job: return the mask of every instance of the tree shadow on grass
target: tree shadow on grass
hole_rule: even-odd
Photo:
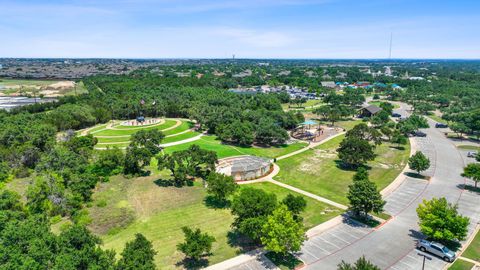
[[[402,151],[406,149],[405,148],[404,146],[389,146],[389,148],[390,148]]]
[[[230,207],[230,201],[228,200],[220,200],[216,198],[213,196],[209,195],[204,198],[204,202],[207,207],[215,209],[225,209]]]
[[[361,167],[365,168],[366,170],[370,170],[373,168],[367,165],[354,166],[344,163],[342,160],[338,159],[337,159],[333,162],[335,162],[337,168],[338,168],[345,171],[351,171],[355,172],[356,171]]]
[[[456,186],[460,189],[463,189],[468,191],[473,192],[480,194],[480,187],[476,187],[472,185],[471,185],[460,184]]]
[[[185,269],[201,269],[207,267],[209,264],[209,262],[207,258],[200,258],[199,260],[195,260],[188,258],[184,258],[184,259],[176,263],[177,268],[178,267],[182,267]]]
[[[247,252],[255,249],[259,247],[260,246],[248,237],[242,234],[236,230],[232,230],[227,233],[227,242],[231,247],[235,247],[240,249],[236,252],[239,254]]]
[[[193,181],[190,180],[183,183],[175,181],[174,179],[163,179],[159,178],[161,179],[154,180],[154,182],[157,186],[162,187],[175,187],[180,188],[186,186],[193,186]]]

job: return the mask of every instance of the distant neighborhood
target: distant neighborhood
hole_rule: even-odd
[[[229,91],[234,93],[241,94],[271,93],[276,93],[285,92],[293,99],[306,99],[311,100],[318,99],[322,97],[324,93],[318,92],[309,92],[309,89],[285,85],[281,86],[277,86],[261,85],[263,86],[249,87],[242,87],[229,89]],[[346,88],[355,89],[359,88],[373,90],[384,90],[390,87],[394,90],[399,90],[404,89],[399,85],[394,83],[392,84],[387,84],[379,82],[372,83],[363,81],[358,82],[354,83],[344,82],[322,81],[320,86],[325,89],[332,89],[337,91],[341,91]]]

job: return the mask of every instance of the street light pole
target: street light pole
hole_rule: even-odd
[[[418,255],[423,257],[422,270],[426,269],[425,268],[425,261],[426,259],[431,260],[432,260],[432,257],[431,257],[427,255],[422,253],[418,253]]]

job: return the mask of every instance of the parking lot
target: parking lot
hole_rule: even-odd
[[[399,188],[388,196],[385,199],[387,203],[384,207],[385,212],[392,216],[397,215],[417,198],[420,193],[424,190],[428,183],[428,182],[424,180],[407,177],[406,179]]]
[[[373,229],[361,224],[346,219],[343,223],[329,230],[311,238],[305,242],[299,254],[300,259],[307,264],[310,264],[343,248],[362,238],[372,231]]]
[[[432,177],[435,171],[436,157],[436,152],[435,147],[432,142],[430,138],[428,136],[426,137],[415,137],[414,139],[418,149],[420,151],[429,158],[430,162],[430,167],[426,171],[422,172],[422,175],[428,176]]]
[[[388,269],[399,270],[415,270],[422,269],[423,257],[417,254],[424,254],[415,248],[406,256],[399,261]],[[436,270],[443,269],[446,263],[442,260],[430,254],[426,254],[433,259],[431,260],[426,260],[425,265],[425,269],[432,270]]]

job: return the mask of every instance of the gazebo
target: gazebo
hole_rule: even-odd
[[[309,119],[300,124],[292,133],[292,137],[303,140],[315,140],[316,137],[320,136],[323,132],[323,130],[318,122],[313,120]]]

